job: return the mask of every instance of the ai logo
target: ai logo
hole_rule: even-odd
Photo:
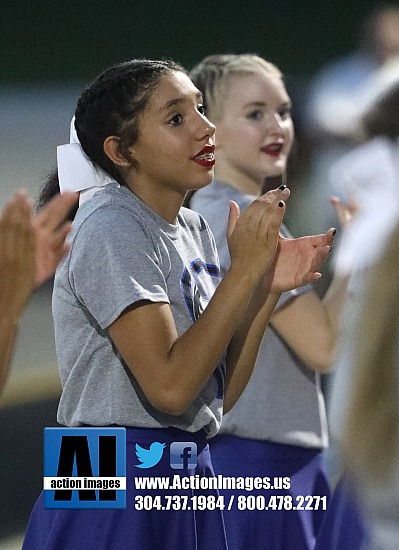
[[[126,507],[126,428],[44,428],[44,498],[45,508],[54,509],[117,509]]]

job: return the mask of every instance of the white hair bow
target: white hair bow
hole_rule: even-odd
[[[92,162],[88,156],[84,153],[76,133],[75,126],[75,117],[73,117],[71,122],[70,133],[70,143],[63,145],[57,147],[57,155],[58,175],[60,191],[62,193],[66,191],[80,191],[79,205],[92,197],[98,191],[108,185],[117,183],[113,178],[97,165]]]

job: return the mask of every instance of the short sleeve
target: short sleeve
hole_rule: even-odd
[[[69,282],[78,300],[90,312],[102,329],[113,323],[127,307],[138,301],[144,300],[169,303],[165,278],[162,268],[163,260],[150,234],[129,210],[119,207],[99,208],[87,218],[78,229],[74,239],[69,262]]]

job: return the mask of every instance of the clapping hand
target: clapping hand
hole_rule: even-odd
[[[37,215],[32,215],[32,204],[23,191],[18,191],[8,202],[0,216],[0,310],[3,317],[17,321],[21,315],[29,297],[34,289],[50,277],[54,272],[60,260],[68,250],[65,240],[71,228],[70,222],[64,222],[71,207],[76,203],[77,195],[73,193],[68,193],[54,197]]]
[[[37,215],[33,217],[32,224],[35,237],[35,246],[36,250],[35,259],[35,286],[39,286],[53,274],[59,262],[69,249],[69,245],[64,242],[71,228],[71,222],[65,220],[70,210],[75,204],[77,200],[77,193],[66,193],[57,195],[43,207]]]
[[[318,280],[322,276],[319,270],[326,258],[332,247],[335,233],[335,229],[331,228],[325,234],[301,237],[294,239],[288,239],[280,236],[276,252],[273,263],[266,276],[267,284],[271,291],[282,292],[293,289]]]

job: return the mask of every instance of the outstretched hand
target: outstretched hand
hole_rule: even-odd
[[[259,280],[271,266],[275,255],[279,240],[279,231],[285,211],[285,202],[289,197],[290,191],[285,187],[270,191],[259,197],[251,203],[241,216],[238,205],[234,201],[230,201],[230,209],[227,232],[227,237],[231,259],[231,269],[235,269],[249,277]]]
[[[338,196],[332,195],[329,199],[330,204],[334,207],[335,211],[340,223],[341,229],[345,229],[348,225],[353,217],[357,213],[358,207],[356,201],[352,198],[349,199],[347,203],[344,203]]]
[[[32,215],[32,206],[31,202],[23,191],[18,191],[9,201],[0,216],[0,311],[3,317],[17,321],[21,315],[32,291],[41,284],[53,274],[58,263],[67,251],[69,247],[65,244],[65,239],[70,229],[70,223],[64,221],[71,207],[76,203],[77,197],[76,193],[67,193],[63,195],[58,195],[47,204],[36,217]]]
[[[35,243],[33,229],[31,223],[32,204],[23,192],[17,192],[7,204],[0,217],[0,310],[2,318],[17,322],[34,287],[35,261]]]
[[[70,193],[56,196],[36,216],[32,216],[32,203],[23,191],[18,191],[9,201],[0,215],[0,393],[4,385],[15,342],[16,331],[21,317],[30,296],[35,287],[39,285],[52,275],[58,263],[68,249],[65,239],[70,229],[70,223],[64,223],[68,213],[77,200],[79,195]]]
[[[69,245],[64,242],[71,228],[71,222],[64,222],[70,210],[76,203],[78,196],[76,193],[66,193],[57,195],[43,207],[37,215],[32,219],[32,225],[34,230],[36,251],[35,260],[36,271],[35,272],[35,286],[38,286],[47,280],[54,272],[59,262],[69,249]]]
[[[319,270],[326,258],[332,247],[335,233],[335,228],[330,228],[326,234],[301,237],[296,239],[287,239],[280,236],[275,257],[271,268],[267,274],[266,279],[268,285],[273,292],[282,292],[293,289],[318,280],[322,276]]]

